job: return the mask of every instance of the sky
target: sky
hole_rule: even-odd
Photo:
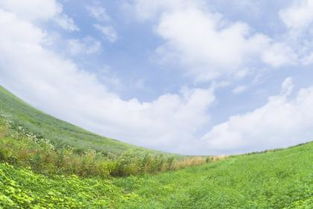
[[[239,0],[235,1],[223,0],[92,0],[0,0],[0,84],[24,100],[47,113],[96,133],[132,144],[163,151],[183,154],[202,155],[236,154],[290,146],[313,140],[313,0]]]

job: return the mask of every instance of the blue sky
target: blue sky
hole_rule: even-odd
[[[225,154],[240,153],[289,146],[311,140],[313,136],[313,113],[310,109],[313,99],[312,65],[313,61],[313,0],[268,1],[246,0],[231,1],[225,0],[121,0],[112,1],[96,0],[90,1],[72,0],[3,0],[0,3],[0,25],[3,29],[0,38],[0,84],[7,88],[31,104],[48,113],[97,133],[141,146],[165,151],[188,154]]]

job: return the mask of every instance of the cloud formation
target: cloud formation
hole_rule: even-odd
[[[111,26],[102,25],[98,24],[94,24],[94,28],[101,32],[104,37],[104,38],[113,43],[114,42],[118,39],[118,37],[117,33],[113,27]]]
[[[89,12],[90,16],[91,16],[100,22],[107,22],[111,21],[111,17],[108,14],[105,8],[100,5],[93,5],[91,6],[87,6],[87,11]]]
[[[35,22],[42,22],[50,20],[54,21],[56,23],[64,29],[71,31],[75,31],[79,30],[72,19],[62,12],[63,10],[62,5],[57,2],[58,1],[52,0],[26,0],[22,1],[16,0],[4,0],[0,2],[0,8],[13,13],[22,19]]]
[[[292,4],[287,8],[281,10],[279,14],[282,20],[287,27],[293,29],[303,29],[309,27],[313,21],[313,1],[311,0],[294,0]]]
[[[208,10],[204,1],[197,0],[191,1],[182,1],[178,0],[172,1],[152,1],[134,0],[133,4],[138,17],[143,20],[156,19],[156,33],[165,41],[156,50],[162,62],[169,63],[180,64],[180,67],[185,70],[188,75],[192,75],[197,81],[208,81],[225,76],[240,77],[249,70],[251,65],[260,62],[273,67],[279,67],[295,63],[297,58],[292,49],[287,45],[274,40],[262,33],[253,32],[249,25],[241,21],[232,22],[225,19],[222,14]]]
[[[104,39],[108,40],[109,42],[113,43],[118,40],[118,35],[115,29],[112,25],[112,23],[111,25],[112,19],[108,13],[107,14],[106,8],[97,3],[97,4],[87,6],[86,8],[90,16],[94,18],[97,22],[98,23],[93,24],[93,27],[103,35]]]
[[[228,121],[214,126],[211,131],[206,134],[202,139],[207,142],[207,146],[215,153],[240,153],[248,151],[257,151],[272,148],[276,148],[290,146],[310,140],[313,138],[312,128],[313,114],[310,107],[313,105],[313,87],[301,89],[292,96],[294,85],[291,78],[287,78],[282,84],[281,94],[269,97],[268,102],[264,105],[251,112],[230,117]]]
[[[309,11],[311,1],[301,0],[302,4],[289,4],[279,12],[281,20],[286,26],[287,34],[281,34],[280,39],[258,31],[243,21],[229,20],[220,12],[209,10],[204,0],[174,0],[170,1],[130,0],[130,7],[135,11],[137,20],[151,25],[158,38],[152,45],[154,51],[166,66],[174,65],[182,71],[193,83],[176,91],[164,93],[149,101],[142,101],[128,95],[130,99],[125,99],[112,90],[113,85],[119,86],[123,84],[120,79],[107,73],[95,74],[89,69],[85,69],[75,61],[87,55],[95,55],[105,49],[104,45],[116,42],[119,35],[113,25],[114,21],[103,5],[98,7],[84,5],[93,22],[89,24],[100,32],[107,41],[103,42],[82,32],[74,38],[67,35],[78,29],[74,20],[63,12],[62,5],[55,0],[2,0],[0,4],[0,27],[6,29],[1,32],[0,41],[0,83],[35,106],[53,115],[98,133],[134,144],[167,151],[189,154],[223,154],[253,151],[297,144],[313,137],[309,130],[313,128],[313,116],[310,110],[313,102],[313,86],[296,91],[292,78],[287,78],[282,84],[280,94],[268,98],[264,105],[260,105],[252,111],[237,113],[222,122],[211,125],[212,113],[210,108],[220,100],[218,92],[223,89],[234,97],[242,97],[250,91],[248,82],[244,82],[244,77],[269,67],[268,73],[286,66],[293,67],[302,64],[309,65],[313,63],[311,38],[302,39],[304,31],[309,31],[312,20]],[[69,51],[59,54],[58,44]],[[59,28],[49,28],[50,23],[58,24]],[[298,44],[298,40],[305,40],[305,43]],[[59,39],[53,40],[55,34]],[[238,78],[243,82],[237,83]],[[211,88],[209,82],[214,83]]]
[[[91,37],[86,37],[82,39],[71,39],[67,41],[68,49],[70,54],[72,55],[91,54],[98,53],[101,49],[101,42],[98,41]]]
[[[194,144],[198,129],[209,121],[206,111],[215,99],[212,89],[183,89],[180,94],[165,94],[150,102],[141,102],[136,99],[124,100],[113,92],[108,91],[105,85],[99,82],[95,75],[81,69],[71,60],[58,55],[45,45],[48,35],[42,29],[28,20],[23,19],[8,11],[0,10],[0,27],[5,28],[0,37],[0,66],[0,82],[14,92],[34,105],[51,114],[101,134],[123,140],[134,144],[169,151],[191,153],[195,153]]]
[[[313,41],[312,36],[313,32],[312,28],[313,18],[313,0],[294,0],[289,4],[288,4],[283,8],[279,11],[279,16],[281,20],[285,26],[287,30],[287,37],[289,44],[293,46],[294,50],[298,53],[298,63],[305,66],[313,64]]]

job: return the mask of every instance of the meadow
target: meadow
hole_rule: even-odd
[[[151,150],[131,145],[112,139],[96,135],[73,125],[57,119],[35,109],[24,102],[0,86],[0,161],[4,162],[8,162],[13,165],[29,167],[37,173],[50,174],[70,175],[74,174],[82,177],[99,176],[124,176],[141,174],[146,173],[155,173],[170,170],[175,170],[189,166],[202,164],[211,160],[211,157],[191,157],[172,154]]]
[[[253,209],[299,208],[308,209],[313,208],[313,143],[304,144],[286,149],[274,150],[257,153],[224,157],[194,157],[163,153],[126,144],[109,138],[101,137],[36,110],[17,98],[7,91],[0,88],[0,208],[94,208],[139,209],[184,209],[216,209],[221,208],[230,209],[234,208]]]
[[[244,208],[248,209],[255,208],[299,208],[308,209],[313,207],[313,188],[312,157],[313,143],[278,151],[258,154],[237,156],[199,166],[187,168],[177,171],[171,171],[153,175],[144,175],[119,178],[103,178],[99,177],[85,178],[80,178],[74,175],[70,176],[55,175],[49,176],[35,173],[29,169],[15,167],[6,163],[0,163],[0,205],[4,208],[119,208],[132,209],[191,208],[203,209],[230,208]]]

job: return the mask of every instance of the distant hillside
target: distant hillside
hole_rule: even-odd
[[[28,131],[35,134],[39,137],[49,139],[54,145],[61,146],[68,145],[76,148],[85,150],[88,149],[92,149],[100,151],[115,153],[121,153],[131,149],[138,149],[142,150],[144,149],[118,141],[110,138],[102,137],[82,129],[76,126],[55,118],[35,109],[18,98],[0,86],[0,117],[4,118],[11,121],[16,125],[19,125]]]
[[[55,118],[35,109],[22,101],[0,86],[0,162],[6,162],[10,164],[22,167],[29,167],[37,173],[46,174],[55,174],[70,175],[74,174],[82,177],[99,176],[103,177],[136,175],[146,173],[155,173],[170,170],[175,170],[189,166],[197,165],[205,163],[212,159],[209,157],[191,157],[178,155],[151,150],[127,144],[110,138],[102,137]]]

